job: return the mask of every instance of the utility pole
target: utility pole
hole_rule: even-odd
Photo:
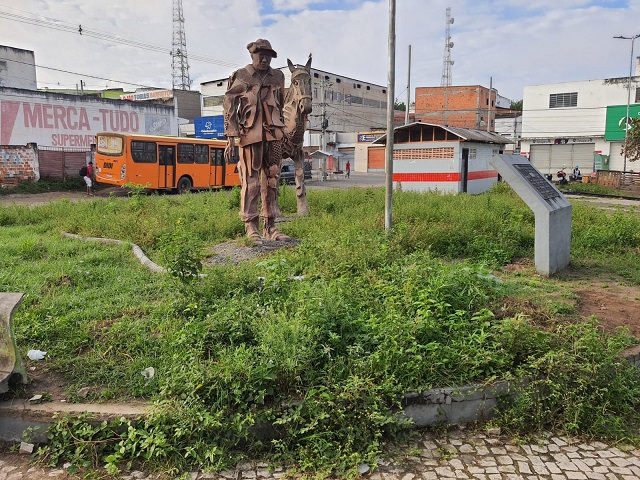
[[[386,183],[385,206],[385,231],[390,232],[392,225],[392,203],[393,181],[393,161],[394,139],[394,104],[395,94],[394,90],[395,80],[395,42],[396,0],[389,0],[389,27],[388,50],[388,74],[387,97],[387,125],[385,159]]]
[[[486,129],[487,132],[490,132],[491,122],[492,101],[492,77],[490,77],[489,99],[488,104],[487,128]]]
[[[408,50],[408,64],[407,87],[407,98],[405,114],[405,125],[409,124],[409,108],[411,96],[410,84],[411,68],[411,45],[409,45]]]
[[[623,173],[626,173],[627,155],[627,148],[626,148],[628,133],[630,127],[629,122],[630,101],[631,95],[631,89],[633,66],[633,57],[634,45],[635,39],[640,38],[640,33],[632,37],[620,36],[612,37],[616,39],[631,40],[631,55],[629,71],[628,84],[628,90],[626,111],[625,124],[625,131],[623,155]]]
[[[333,86],[331,82],[327,82],[323,79],[320,83],[321,91],[321,143],[320,147],[323,152],[326,152],[326,132],[328,125],[328,120],[326,117],[326,101],[325,87]],[[323,181],[327,179],[327,156],[323,154],[323,160],[322,175]]]

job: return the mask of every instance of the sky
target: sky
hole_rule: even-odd
[[[503,98],[522,100],[524,86],[629,76],[632,41],[612,38],[640,34],[640,0],[396,0],[395,98],[406,103],[408,78],[408,52],[411,45],[411,102],[417,87],[440,86],[442,77],[447,7],[451,7],[452,85],[492,85]],[[390,0],[182,0],[191,90],[200,90],[200,83],[228,77],[234,70],[251,62],[246,45],[260,37],[268,39],[278,54],[271,66],[284,67],[288,57],[294,63],[304,64],[312,52],[314,68],[381,86],[388,85]],[[35,51],[38,88],[76,88],[82,79],[86,89],[123,88],[129,92],[142,87],[172,88],[173,0],[163,0],[0,0],[0,44]],[[635,44],[634,57],[640,56],[640,38]]]

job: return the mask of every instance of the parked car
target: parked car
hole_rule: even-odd
[[[283,162],[281,166],[280,181],[281,184],[295,184],[295,167],[292,161]]]
[[[295,166],[293,161],[283,161],[281,166],[280,183],[283,184],[295,184]],[[308,180],[312,178],[312,171],[310,162],[304,161],[304,179]]]

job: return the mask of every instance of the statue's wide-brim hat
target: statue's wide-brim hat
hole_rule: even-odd
[[[268,52],[272,58],[277,58],[277,53],[272,47],[269,41],[265,39],[259,39],[255,41],[248,44],[247,48],[251,54],[256,53],[259,51]]]

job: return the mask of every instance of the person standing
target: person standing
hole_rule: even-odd
[[[93,175],[93,164],[90,160],[86,168],[86,173],[84,177],[83,176],[86,186],[87,190],[87,194],[88,196],[92,196],[93,195],[92,191]]]
[[[281,166],[281,141],[283,137],[284,122],[282,109],[284,98],[284,73],[270,67],[271,60],[278,57],[268,40],[259,39],[246,45],[251,55],[252,63],[236,71],[231,75],[223,102],[225,134],[228,142],[225,151],[225,158],[229,161],[235,153],[236,138],[238,138],[239,154],[239,171],[242,183],[241,194],[240,216],[245,226],[245,232],[248,237],[257,242],[264,238],[271,240],[287,241],[291,239],[279,231],[275,226],[275,221],[278,211],[278,185]],[[260,215],[263,220],[263,231],[262,238],[259,231],[258,196],[262,197]]]
[[[350,163],[348,160],[346,163],[345,170],[347,179],[348,178],[350,177],[350,172],[351,166],[350,168]]]

